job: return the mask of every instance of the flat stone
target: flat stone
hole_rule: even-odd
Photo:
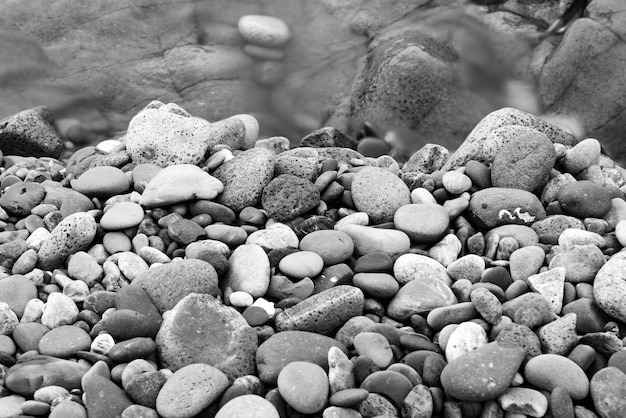
[[[561,311],[563,303],[564,287],[566,271],[565,267],[556,267],[541,273],[528,277],[527,282],[530,288],[546,298],[550,304],[552,310],[555,314],[559,314]]]
[[[320,255],[312,251],[298,251],[287,255],[281,259],[278,266],[281,272],[297,280],[307,277],[315,277],[321,272],[324,266],[324,260]]]
[[[545,218],[546,214],[544,207],[536,196],[532,193],[524,190],[508,188],[494,187],[481,190],[472,194],[468,210],[469,212],[469,220],[475,224],[478,228],[493,228],[497,226],[509,224],[524,225],[530,225]]]
[[[137,226],[143,220],[144,214],[143,208],[135,202],[120,202],[115,204],[106,211],[100,220],[100,224],[104,229],[111,230],[117,230],[129,228]]]
[[[89,367],[79,363],[48,356],[36,354],[36,355],[23,356],[20,361],[9,369],[5,377],[5,386],[14,393],[31,398],[36,391],[40,388],[53,385],[62,387],[68,390],[77,389],[81,387],[81,378],[88,371]]]
[[[26,277],[21,275],[13,275],[0,280],[0,302],[6,303],[11,310],[16,314],[18,318],[21,318],[24,313],[25,308],[29,300],[37,297],[37,290],[33,282]]]
[[[38,183],[20,181],[4,189],[4,192],[0,198],[0,208],[4,209],[9,214],[17,216],[26,216],[30,214],[31,210],[42,202],[46,193],[44,187]]]
[[[394,357],[388,340],[381,334],[374,332],[361,332],[355,336],[353,342],[355,350],[358,354],[369,358],[381,369],[386,369],[392,362]]]
[[[304,251],[311,251],[317,253],[322,257],[325,266],[337,264],[344,262],[351,256],[354,251],[354,244],[349,235],[342,231],[338,230],[318,230],[310,233],[303,237],[299,244],[299,248]]]
[[[109,197],[114,195],[121,194],[129,190],[131,185],[129,179],[122,170],[116,167],[108,166],[99,166],[88,169],[76,179],[71,180],[70,184],[74,190],[88,197]]]
[[[234,291],[243,291],[251,295],[255,298],[264,296],[269,286],[270,278],[270,265],[269,260],[265,252],[260,245],[253,244],[246,244],[236,248],[231,255],[228,261],[229,265],[229,269],[222,283],[223,288],[229,287]]]

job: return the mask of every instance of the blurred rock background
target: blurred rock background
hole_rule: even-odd
[[[263,136],[285,135],[296,144],[306,132],[330,124],[355,136],[367,121],[382,132],[395,130],[398,144],[410,153],[429,141],[456,148],[484,114],[507,105],[538,113],[572,116],[581,122],[585,135],[600,139],[610,157],[626,163],[624,136],[626,129],[626,5],[623,0],[591,0],[584,17],[573,21],[563,35],[542,38],[541,34],[573,0],[508,0],[497,6],[480,7],[463,0],[391,0],[382,2],[363,0],[105,0],[94,2],[67,0],[6,0],[0,3],[0,119],[36,105],[48,105],[58,119],[70,124],[80,122],[75,140],[89,142],[126,128],[128,121],[150,101],[175,102],[195,116],[214,121],[239,113],[251,113],[259,119]],[[257,59],[244,52],[244,41],[236,30],[239,17],[249,14],[277,16],[289,25],[292,35],[281,60]]]

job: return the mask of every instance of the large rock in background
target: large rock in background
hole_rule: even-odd
[[[259,118],[263,135],[286,135],[296,143],[303,134],[324,125],[333,125],[355,135],[368,120],[384,131],[392,128],[403,133],[397,138],[407,154],[428,141],[456,148],[482,116],[499,107],[510,106],[576,116],[583,124],[587,135],[598,138],[611,156],[618,159],[626,120],[626,73],[621,71],[626,53],[626,14],[621,0],[591,0],[586,17],[573,22],[564,35],[540,39],[538,35],[563,11],[572,0],[509,0],[497,7],[468,6],[465,0],[397,0],[389,3],[358,0],[198,0],[189,2],[145,0],[109,0],[97,2],[78,2],[70,0],[7,0],[0,4],[0,95],[0,117],[37,105],[48,105],[61,117],[76,117],[88,126],[110,125],[113,129],[124,130],[129,119],[151,101],[175,102],[192,114],[213,121],[247,111]],[[242,52],[244,42],[235,28],[240,17],[247,14],[263,14],[282,18],[291,28],[292,36],[281,63],[271,68],[286,75],[271,87],[257,81],[268,67]],[[41,47],[16,48],[15,34],[30,37]],[[21,66],[33,71],[14,71]],[[527,94],[536,85],[536,95]]]

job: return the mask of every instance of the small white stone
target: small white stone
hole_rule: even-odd
[[[276,313],[276,310],[273,302],[271,302],[263,298],[257,298],[252,305],[252,306],[256,306],[261,308],[265,310],[267,313],[270,319],[272,319]]]
[[[351,225],[358,225],[365,226],[369,225],[369,217],[367,213],[363,212],[356,212],[342,218],[335,223],[334,229],[341,230],[344,226]]]
[[[252,305],[254,301],[252,296],[248,293],[243,291],[236,291],[231,293],[229,297],[230,304],[235,307],[240,308],[244,308],[248,307]]]
[[[19,324],[19,321],[16,314],[9,306],[9,305],[3,302],[0,302],[0,335],[11,335],[16,326]]]
[[[474,322],[463,322],[451,333],[446,346],[445,352],[448,363],[488,343],[488,338],[486,332],[481,326]]]
[[[427,189],[419,187],[412,190],[411,193],[411,203],[416,204],[420,203],[424,203],[437,204],[437,202],[434,196]]]
[[[102,333],[96,336],[92,342],[90,350],[95,353],[104,355],[108,355],[109,350],[115,345],[115,341],[111,335],[107,333]]]
[[[471,189],[472,185],[471,179],[466,175],[455,170],[444,173],[442,179],[443,186],[451,195],[458,195]]]
[[[626,247],[626,220],[622,220],[617,223],[617,224],[615,228],[615,234],[618,241],[622,247]]]
[[[270,47],[279,47],[288,42],[291,36],[289,28],[285,22],[275,17],[260,15],[247,15],[240,18],[238,24],[238,28],[241,34],[247,41],[261,46]]]
[[[597,161],[601,154],[601,143],[596,139],[592,138],[588,138],[583,140],[568,150],[566,152],[565,156],[562,161],[564,167],[566,171],[574,175],[579,173],[593,164]]]
[[[560,313],[563,305],[564,285],[566,273],[566,267],[557,267],[550,270],[528,277],[527,282],[531,289],[545,297],[549,301],[552,311],[557,314]]]
[[[127,251],[120,254],[118,261],[118,266],[120,270],[129,281],[133,280],[140,274],[148,270],[149,268],[148,264],[138,255],[131,252]]]
[[[106,153],[111,153],[121,151],[126,148],[125,144],[120,141],[116,139],[107,139],[109,140],[104,140],[99,143],[96,147],[97,150]]]
[[[51,235],[50,231],[43,227],[39,227],[30,234],[26,240],[26,243],[29,249],[34,249],[38,251],[41,247],[42,243],[48,239]]]

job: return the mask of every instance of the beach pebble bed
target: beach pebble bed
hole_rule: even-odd
[[[152,103],[136,115],[125,134],[79,150],[58,150],[49,118],[18,116],[0,134],[0,270],[0,417],[184,418],[199,417],[321,417],[325,418],[422,417],[626,417],[626,171],[601,153],[597,139],[577,137],[528,113],[510,107],[486,115],[455,153],[429,144],[402,165],[389,156],[367,157],[349,147],[357,141],[328,126],[305,137],[301,147],[287,149],[279,139],[258,138],[258,123],[248,114],[212,123],[193,116],[174,104]],[[291,34],[273,18],[251,15],[241,19],[239,29],[256,55],[282,48]],[[39,107],[33,115],[49,115]]]

